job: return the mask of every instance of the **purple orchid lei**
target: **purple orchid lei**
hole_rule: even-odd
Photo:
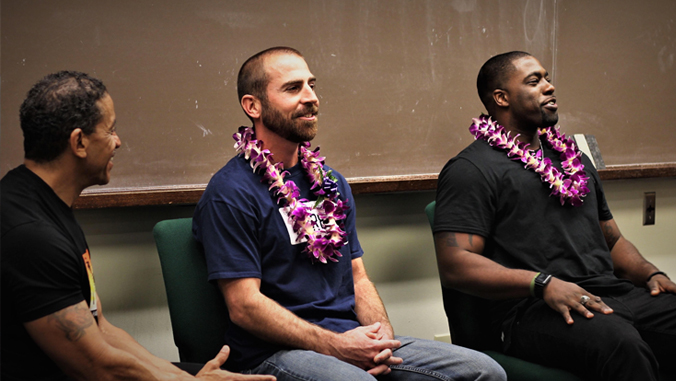
[[[549,196],[558,196],[562,206],[567,202],[573,206],[582,205],[583,199],[590,191],[587,187],[588,178],[584,170],[584,166],[581,161],[581,153],[572,139],[568,138],[555,127],[540,128],[538,132],[539,136],[544,135],[549,146],[553,149],[561,153],[563,174],[554,166],[549,158],[542,158],[542,150],[533,155],[527,148],[527,143],[517,141],[518,134],[513,137],[500,125],[488,116],[483,114],[478,118],[474,118],[469,130],[478,139],[487,141],[490,146],[507,150],[507,156],[515,160],[519,160],[524,163],[526,169],[531,169],[540,175],[542,181],[549,183],[552,190]]]
[[[315,226],[312,217],[312,208],[305,205],[308,199],[298,199],[300,192],[294,181],[284,181],[284,176],[289,173],[283,170],[283,162],[273,164],[272,159],[273,154],[268,150],[262,148],[262,142],[255,139],[255,132],[252,128],[242,126],[233,136],[236,142],[234,146],[238,155],[244,155],[245,159],[249,160],[253,171],[263,175],[262,181],[268,181],[269,189],[276,198],[278,205],[288,206],[290,210],[288,214],[293,229],[298,236],[298,240],[307,239],[307,245],[304,251],[313,261],[317,261],[327,264],[327,259],[338,263],[338,257],[342,257],[339,249],[347,243],[342,220],[346,218],[345,213],[349,208],[347,200],[343,201],[339,198],[338,186],[335,177],[329,172],[324,171],[323,166],[325,158],[320,156],[319,146],[313,151],[309,151],[310,143],[306,142],[300,144],[299,151],[299,158],[311,185],[311,189],[318,198],[314,205],[320,220],[319,226]]]

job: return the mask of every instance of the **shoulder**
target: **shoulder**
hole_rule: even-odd
[[[323,168],[326,173],[330,172],[339,182],[342,182],[347,183],[346,179],[344,177],[340,172],[333,168],[327,165],[324,165]]]
[[[56,227],[44,220],[31,220],[15,226],[5,232],[2,237],[2,266],[13,264],[38,267],[48,265],[58,267],[71,261],[79,255],[77,248],[70,238],[66,236]]]
[[[81,281],[85,273],[84,262],[82,255],[71,241],[56,229],[40,221],[19,225],[2,238],[2,247],[1,266],[3,287],[11,294],[11,303],[17,310],[21,320],[29,321],[40,317],[83,299]]]
[[[584,166],[584,170],[588,176],[592,177],[596,183],[600,182],[600,178],[597,170],[594,164],[590,158],[583,152],[582,153],[582,162]]]
[[[352,194],[350,185],[342,174],[328,165],[324,165],[323,168],[326,173],[330,172],[332,176],[336,178],[336,182],[337,182],[339,191],[343,197],[340,198],[345,199],[352,201]]]
[[[5,246],[5,239],[13,230],[15,234],[26,234],[34,236],[38,238],[40,237],[34,229],[50,227],[48,213],[45,207],[45,197],[41,198],[37,190],[36,184],[31,184],[30,179],[27,183],[25,178],[18,179],[10,173],[2,181],[2,188],[0,192],[0,206],[3,247]]]
[[[267,192],[267,186],[261,182],[261,176],[255,173],[247,160],[240,156],[235,156],[229,160],[227,164],[214,174],[210,180],[200,201],[202,203],[209,201],[223,201],[240,198],[259,193],[263,193]]]
[[[507,163],[511,162],[507,158],[506,154],[504,150],[492,147],[486,142],[482,140],[476,140],[459,153],[456,157],[461,158],[474,163],[477,165],[493,165],[496,163]]]
[[[210,215],[223,217],[223,213],[243,214],[252,217],[258,216],[262,211],[272,207],[275,200],[271,197],[268,184],[262,180],[262,176],[254,172],[248,161],[240,156],[235,156],[222,168],[214,174],[197,204],[194,213],[194,226],[202,225],[204,217],[208,219]]]
[[[462,175],[465,177],[472,173],[479,173],[486,178],[489,172],[497,173],[503,171],[499,168],[506,164],[510,163],[504,152],[495,149],[490,146],[484,141],[480,140],[476,140],[447,162],[444,166],[440,174],[440,179],[450,175]]]

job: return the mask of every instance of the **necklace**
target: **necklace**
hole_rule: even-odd
[[[538,136],[544,136],[549,147],[561,153],[563,174],[554,166],[549,158],[543,158],[542,149],[533,154],[527,148],[527,143],[517,141],[518,134],[513,137],[500,125],[488,116],[483,114],[478,118],[474,118],[469,131],[478,139],[484,140],[491,146],[507,150],[507,156],[514,160],[519,160],[525,164],[525,168],[533,170],[540,175],[542,181],[550,184],[551,196],[558,196],[562,206],[567,202],[573,206],[582,205],[583,199],[590,191],[587,187],[587,178],[581,159],[582,154],[573,140],[568,138],[555,127],[539,128]]]
[[[262,148],[262,142],[255,139],[255,132],[252,128],[242,126],[233,136],[236,142],[234,146],[238,155],[242,155],[249,161],[254,173],[262,174],[262,181],[267,181],[274,197],[277,197],[277,205],[288,207],[288,217],[294,232],[298,235],[297,242],[307,239],[307,246],[303,251],[311,258],[313,262],[318,261],[326,264],[328,259],[336,263],[341,256],[339,249],[347,243],[346,234],[343,229],[343,221],[346,217],[345,213],[349,208],[347,200],[343,201],[339,198],[337,179],[329,172],[324,171],[323,166],[325,158],[320,156],[319,146],[313,152],[309,150],[310,142],[302,142],[299,147],[299,158],[306,175],[310,182],[312,191],[318,198],[312,207],[307,206],[308,199],[298,199],[300,192],[295,183],[290,180],[285,182],[284,177],[289,173],[283,170],[283,162],[273,164],[272,159],[273,154],[268,150]],[[320,221],[315,223],[313,209]]]

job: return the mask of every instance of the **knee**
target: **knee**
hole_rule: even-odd
[[[499,363],[489,356],[483,353],[473,351],[471,356],[466,357],[464,362],[455,368],[454,377],[451,379],[456,379],[480,381],[507,381],[507,375],[505,371]]]
[[[652,351],[647,343],[642,338],[639,334],[632,332],[625,334],[616,334],[613,339],[606,344],[609,351],[609,357],[613,357],[618,355],[629,356],[645,356],[653,357]]]
[[[505,370],[493,359],[486,354],[479,365],[478,376],[475,380],[498,381],[507,381],[507,376]]]
[[[611,369],[650,369],[656,374],[658,367],[656,359],[649,345],[642,339],[640,335],[631,333],[633,334],[618,334],[614,336],[613,340],[608,340],[605,344],[599,343],[604,349],[599,351],[600,356],[598,364],[603,364],[602,374],[606,374],[613,371]]]

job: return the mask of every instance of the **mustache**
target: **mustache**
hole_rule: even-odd
[[[296,112],[293,116],[296,117],[300,117],[309,114],[316,115],[318,112],[318,106],[314,105],[312,106],[306,106],[302,109]]]

